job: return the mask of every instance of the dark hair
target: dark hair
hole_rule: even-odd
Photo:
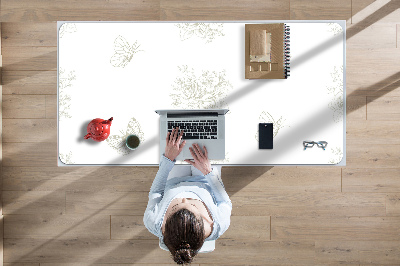
[[[190,211],[184,208],[171,215],[166,221],[164,235],[164,242],[170,251],[174,261],[178,264],[191,263],[193,259],[197,254],[203,244],[205,239],[205,235],[203,219],[197,217]]]

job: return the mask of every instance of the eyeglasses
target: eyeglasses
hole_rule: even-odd
[[[320,141],[316,142],[312,141],[303,141],[304,150],[306,150],[306,148],[312,148],[314,145],[315,144],[319,147],[324,149],[324,151],[328,143],[325,141]]]

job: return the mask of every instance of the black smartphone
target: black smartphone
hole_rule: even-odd
[[[259,123],[259,149],[273,149],[273,123]]]

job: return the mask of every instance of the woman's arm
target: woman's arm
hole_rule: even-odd
[[[218,208],[219,227],[218,234],[217,238],[225,232],[228,228],[230,224],[230,219],[232,207],[231,201],[228,195],[225,190],[220,174],[217,168],[212,168],[210,162],[208,158],[208,153],[206,147],[204,147],[204,153],[201,149],[198,144],[193,144],[193,147],[189,149],[193,157],[193,161],[191,160],[184,160],[192,165],[202,172],[207,179],[210,186]]]
[[[194,160],[184,160],[189,163],[200,171],[207,178],[208,182],[212,189],[217,202],[218,203],[226,202],[230,204],[230,200],[228,195],[225,190],[224,186],[217,168],[212,168],[210,162],[208,158],[208,152],[206,147],[203,147],[204,153],[198,144],[193,144],[191,148],[189,148],[192,156]]]
[[[215,199],[217,203],[218,204],[223,202],[231,204],[231,201],[226,191],[222,181],[221,176],[217,168],[215,166],[210,173],[204,176],[207,178],[209,184],[212,189]]]
[[[166,183],[169,174],[173,167],[175,163],[175,159],[179,154],[185,144],[184,140],[181,144],[180,142],[182,138],[183,131],[178,136],[178,128],[177,130],[167,134],[167,143],[164,154],[165,155],[161,156],[160,162],[159,169],[154,180],[150,189],[149,195],[149,199],[147,207],[144,216],[143,221],[147,229],[153,234],[157,235],[157,231],[155,222],[156,218],[159,213],[159,204],[163,197]]]
[[[209,174],[205,175],[212,190],[213,195],[216,201],[218,208],[219,227],[216,238],[218,238],[229,228],[230,224],[230,220],[232,208],[232,204],[223,184],[220,173],[215,166]]]
[[[160,161],[159,169],[154,180],[150,189],[149,195],[149,199],[143,220],[144,224],[149,231],[157,236],[156,224],[155,220],[159,212],[159,204],[163,197],[166,183],[169,173],[172,169],[174,165],[174,162],[170,160],[163,155]]]

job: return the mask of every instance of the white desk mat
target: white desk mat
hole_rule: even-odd
[[[158,109],[182,109],[227,108],[231,111],[226,116],[226,159],[212,163],[228,165],[273,165],[342,164],[345,153],[345,93],[344,83],[345,34],[339,23],[327,22],[293,22],[287,23],[291,28],[291,76],[286,80],[248,80],[244,78],[244,23],[271,23],[271,21],[252,22],[196,23],[169,22],[165,23],[107,22],[70,22],[59,25],[58,52],[58,129],[59,165],[157,165],[159,161],[159,117],[154,111]],[[106,141],[100,142],[84,139],[87,125],[94,118],[108,119],[114,117],[111,128],[111,135]],[[274,150],[258,150],[258,126],[260,122],[274,122]],[[138,134],[143,142],[137,150],[131,151],[124,147],[125,137],[130,134]],[[316,147],[303,149],[303,140],[328,141],[326,150]]]

